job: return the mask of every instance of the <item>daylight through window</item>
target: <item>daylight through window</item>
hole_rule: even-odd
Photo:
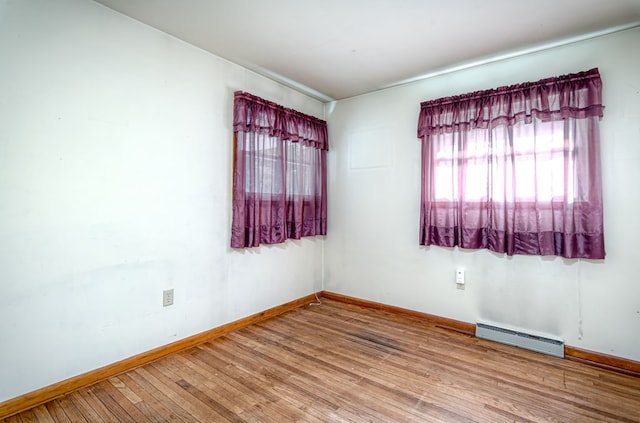
[[[601,84],[599,72],[595,69],[587,72],[422,103],[418,131],[422,144],[422,178],[420,243],[424,245],[457,246],[464,248],[485,248],[510,254],[556,255],[573,258],[604,258],[604,247],[598,122],[602,115]]]

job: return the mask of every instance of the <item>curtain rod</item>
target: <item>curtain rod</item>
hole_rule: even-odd
[[[427,100],[420,103],[421,107],[430,107],[435,105],[439,106],[453,103],[462,100],[473,100],[484,97],[491,97],[496,95],[509,94],[514,92],[521,91],[534,87],[548,86],[553,84],[592,79],[600,79],[599,68],[594,68],[585,71],[545,78],[537,81],[519,83],[518,84],[471,92],[463,94],[445,97],[438,99]]]

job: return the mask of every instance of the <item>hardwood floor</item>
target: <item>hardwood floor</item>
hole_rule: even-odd
[[[640,378],[634,377],[494,343],[407,317],[325,299],[320,306],[305,306],[182,351],[6,419],[2,422],[162,422],[166,421],[203,422],[244,421],[255,422],[546,422],[640,422]]]

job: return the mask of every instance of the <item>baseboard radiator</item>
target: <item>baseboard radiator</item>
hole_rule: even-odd
[[[526,333],[521,331],[481,322],[476,322],[476,337],[518,347],[554,356],[564,358],[564,343],[562,340],[530,333]]]

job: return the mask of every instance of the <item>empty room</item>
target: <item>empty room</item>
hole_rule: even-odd
[[[640,2],[636,0],[448,1],[423,0],[0,0],[0,422],[242,421],[253,422],[640,422],[640,249],[633,246],[640,237]]]

